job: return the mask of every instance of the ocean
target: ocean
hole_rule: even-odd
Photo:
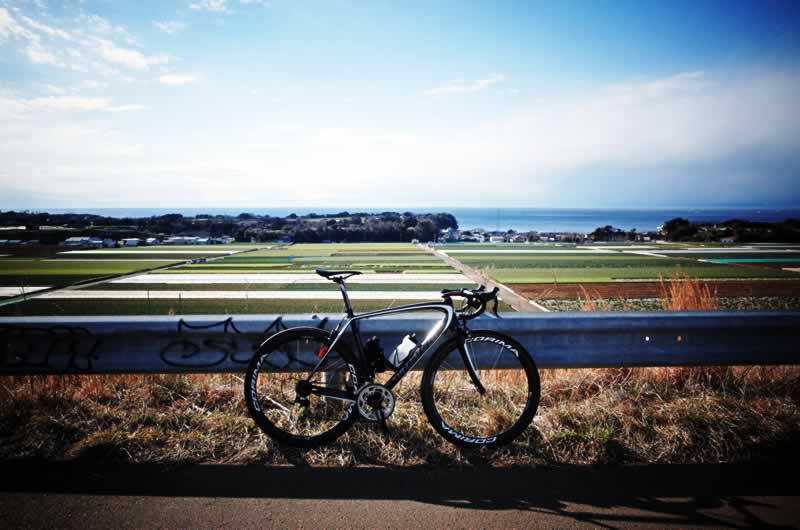
[[[288,208],[284,207],[262,208],[63,208],[35,209],[52,213],[85,213],[117,217],[146,217],[171,213],[179,213],[189,217],[200,214],[219,215],[237,215],[242,212],[283,217],[292,213],[300,215],[311,213],[337,213],[342,211],[376,213],[391,211],[422,213],[448,212],[455,216],[461,229],[482,228],[486,230],[504,230],[551,232],[567,232],[588,233],[599,227],[608,225],[625,230],[652,231],[669,219],[680,217],[699,222],[711,222],[738,219],[753,221],[776,222],[791,218],[800,218],[800,209],[744,209],[709,208],[705,209],[578,209],[526,208],[483,208],[447,207],[443,206],[432,208],[405,207],[365,208],[334,207]]]

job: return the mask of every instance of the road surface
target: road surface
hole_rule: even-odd
[[[161,466],[155,465],[105,465],[76,462],[42,464],[34,461],[0,463],[3,478],[0,496],[0,519],[5,527],[122,528],[163,527],[309,527],[482,528],[491,527],[594,528],[732,527],[789,528],[800,524],[800,490],[796,478],[800,466],[795,464],[745,465],[659,465],[600,467],[577,466],[503,469],[480,466],[456,469],[446,467],[389,469],[382,467],[329,468],[216,465]]]

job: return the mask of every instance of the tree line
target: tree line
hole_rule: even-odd
[[[115,217],[90,214],[0,211],[0,227],[25,227],[2,232],[5,239],[35,239],[43,243],[57,243],[69,237],[84,236],[104,238],[189,236],[210,237],[230,236],[241,242],[287,240],[310,243],[328,241],[353,242],[407,242],[416,239],[422,241],[434,240],[443,229],[458,229],[457,219],[447,212],[434,213],[392,212],[372,213],[343,211],[331,214],[288,215],[284,217],[246,213],[235,215],[205,215],[187,216],[177,213],[146,217]],[[50,229],[41,230],[44,225]]]

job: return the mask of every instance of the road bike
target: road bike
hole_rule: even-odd
[[[309,327],[290,328],[271,336],[258,347],[247,369],[244,388],[248,409],[256,424],[267,434],[279,442],[298,447],[313,447],[330,443],[346,432],[358,419],[376,423],[388,434],[387,421],[395,410],[394,388],[422,358],[428,359],[421,378],[420,389],[423,408],[432,427],[448,441],[461,446],[497,446],[509,443],[528,427],[536,413],[540,396],[540,383],[536,364],[524,347],[511,337],[494,331],[469,329],[466,323],[485,312],[489,303],[494,302],[493,311],[497,317],[498,288],[488,291],[482,286],[476,289],[441,290],[441,301],[410,304],[357,314],[353,310],[344,280],[361,273],[357,271],[329,271],[317,269],[317,274],[336,283],[342,293],[345,315],[332,331]],[[382,316],[402,320],[410,314],[409,325],[431,322],[431,327],[421,340],[415,333],[405,334],[388,356],[376,335],[363,341],[361,325],[366,320],[380,321]],[[376,376],[385,372],[394,372],[384,383],[377,382]],[[306,363],[298,367],[297,359],[307,359]],[[295,367],[293,372],[286,372],[287,367]],[[283,367],[279,374],[274,367]]]

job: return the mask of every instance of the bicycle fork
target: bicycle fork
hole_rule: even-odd
[[[472,382],[479,394],[484,395],[486,392],[474,363],[471,355],[467,346],[466,339],[469,336],[468,333],[460,333],[459,338],[458,349],[466,369]]]

